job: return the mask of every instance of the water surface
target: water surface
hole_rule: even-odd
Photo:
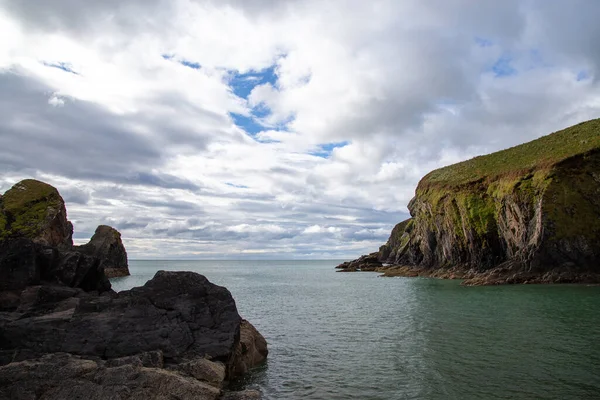
[[[201,273],[214,283],[225,286],[232,292],[241,315],[251,321],[268,341],[270,354],[267,362],[235,385],[260,389],[267,399],[600,399],[600,286],[550,285],[479,287],[461,287],[459,282],[424,278],[380,278],[374,273],[336,273],[332,268],[340,262],[332,261],[130,261],[131,276],[112,279],[114,290],[121,290],[144,284],[158,270],[186,270]]]

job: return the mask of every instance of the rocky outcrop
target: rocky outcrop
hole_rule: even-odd
[[[0,367],[0,398],[7,399],[88,399],[93,400],[116,399],[158,399],[215,400],[220,398],[221,391],[217,388],[194,378],[161,368],[146,366],[140,363],[126,363],[114,366],[110,362],[100,359],[88,359],[64,353],[54,353],[32,360],[16,362]]]
[[[158,271],[154,278],[141,287],[118,293],[109,290],[101,294],[59,284],[30,286],[21,292],[16,310],[0,313],[0,367],[0,395],[5,394],[10,397],[15,393],[45,393],[48,399],[69,398],[90,389],[105,396],[113,395],[118,385],[130,399],[145,395],[154,398],[177,387],[178,398],[218,399],[225,380],[246,373],[248,369],[262,362],[267,356],[266,341],[250,324],[240,318],[230,292],[225,288],[212,284],[203,276],[190,272],[172,272]],[[22,380],[26,373],[29,379]]]
[[[379,254],[377,252],[366,255],[364,255],[355,260],[343,263],[335,267],[341,271],[338,272],[346,272],[369,271],[374,271],[382,267],[382,264],[379,259]]]
[[[61,251],[68,251],[77,252],[100,260],[99,268],[104,269],[106,277],[129,276],[127,254],[121,239],[120,233],[114,228],[104,225],[98,226],[94,235],[86,245],[80,246],[73,246],[73,224],[68,220],[65,204],[57,189],[43,182],[31,179],[27,179],[16,184],[0,198],[0,243],[7,242],[17,239],[30,239],[33,243],[56,248]]]
[[[242,320],[230,292],[225,288],[210,283],[204,276],[190,272],[159,272],[143,286],[118,293],[114,292],[105,274],[107,260],[120,260],[122,244],[112,228],[100,227],[89,246],[75,248],[60,240],[55,247],[38,238],[54,238],[35,228],[35,234],[16,233],[13,225],[5,225],[3,233],[11,232],[0,239],[0,398],[31,399],[98,398],[145,398],[216,399],[222,397],[224,383],[263,361],[267,355],[266,340],[247,322]],[[22,220],[21,226],[39,226]],[[35,207],[39,202],[28,202]]]
[[[73,244],[72,240],[73,226],[68,220],[64,201],[57,190],[48,184],[32,179],[20,181],[0,197],[0,240],[21,237],[32,239],[36,243],[63,248],[71,248]]]
[[[115,229],[109,226],[103,225],[99,225],[90,241],[86,244],[81,246],[76,246],[76,249],[80,252],[99,258],[101,261],[100,267],[104,270],[105,274],[108,278],[126,276],[130,275],[128,265],[127,253],[121,239],[121,234]]]
[[[412,218],[397,225],[386,244],[380,248],[377,257],[380,262],[391,265],[387,268],[377,269],[388,275],[430,276],[460,278],[467,284],[535,283],[566,282],[600,282],[600,144],[600,120],[593,120],[510,149],[433,171],[422,179],[417,188],[415,196],[408,206]]]

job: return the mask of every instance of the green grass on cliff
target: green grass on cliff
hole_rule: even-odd
[[[57,190],[53,187],[45,183],[32,179],[28,179],[20,182],[7,191],[0,199],[0,239],[15,235],[30,237],[37,235],[47,216],[49,208],[57,210],[62,206],[63,202]]]
[[[484,156],[480,156],[469,160],[432,171],[422,179],[419,185],[422,189],[432,186],[453,187],[480,181],[489,182],[499,177],[508,176],[518,177],[529,174],[535,170],[549,169],[556,164],[575,155],[586,153],[595,149],[600,149],[600,119],[590,120],[524,144]]]

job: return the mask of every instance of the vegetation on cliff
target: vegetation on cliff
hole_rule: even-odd
[[[66,212],[64,202],[58,191],[50,185],[33,179],[28,179],[20,182],[15,185],[0,197],[0,240],[16,237],[22,237],[29,238],[48,245],[71,245],[72,227],[66,218]]]
[[[408,207],[413,218],[396,225],[387,243],[380,248],[378,258],[380,262],[395,265],[398,273],[413,275],[417,269],[427,275],[478,278],[477,283],[505,283],[551,281],[596,281],[600,275],[600,142],[600,120],[592,120],[515,147],[432,171],[421,180]],[[482,275],[492,277],[489,281],[481,280]],[[448,275],[439,271],[451,271]]]

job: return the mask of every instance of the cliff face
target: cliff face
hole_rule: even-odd
[[[467,278],[466,284],[486,284],[532,282],[595,282],[600,280],[600,120],[593,120],[541,138],[530,143],[433,171],[422,179],[417,188],[415,196],[408,206],[412,218],[397,225],[386,244],[381,247],[378,254],[379,261],[397,266],[383,269],[388,275],[401,274],[413,274]]]

